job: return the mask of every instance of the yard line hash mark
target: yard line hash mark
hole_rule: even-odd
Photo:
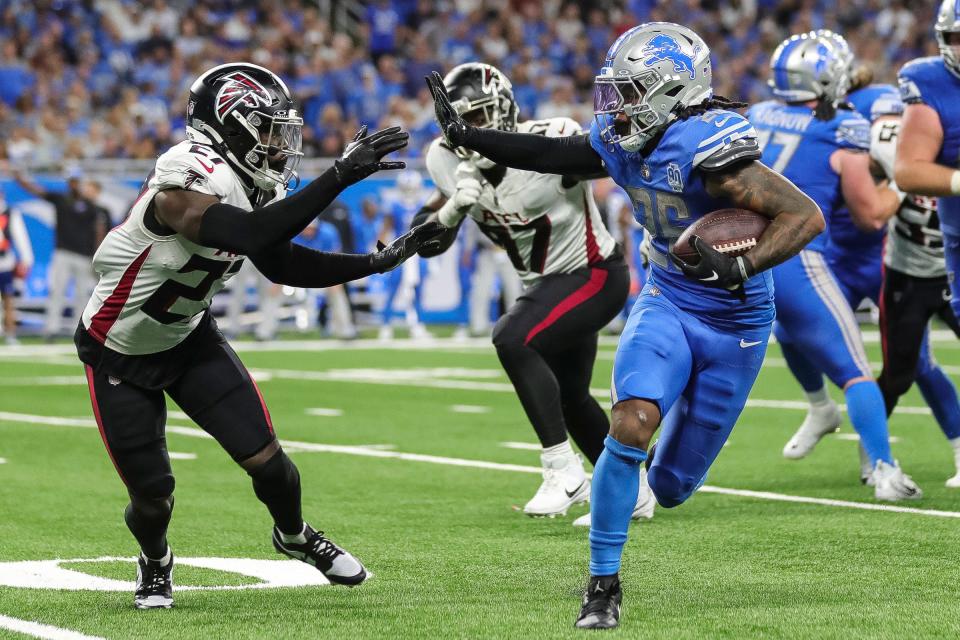
[[[51,640],[105,640],[99,636],[92,636],[71,630],[31,621],[0,615],[0,628],[9,630],[36,638]]]

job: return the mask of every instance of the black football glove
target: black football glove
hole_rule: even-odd
[[[743,283],[754,274],[754,269],[750,261],[742,256],[733,258],[716,250],[698,236],[694,235],[690,238],[690,243],[693,248],[700,256],[700,261],[695,265],[689,265],[681,260],[671,252],[670,256],[676,266],[688,277],[708,286],[730,290],[741,299],[745,298]]]
[[[384,156],[406,146],[409,134],[396,127],[384,129],[367,136],[367,127],[365,124],[358,132],[351,143],[347,145],[342,155],[334,163],[335,172],[340,183],[346,186],[357,182],[380,170],[401,169],[405,168],[405,163],[400,161],[380,161]]]
[[[435,71],[430,75],[425,77],[426,81],[434,102],[436,118],[442,133],[448,144],[454,147],[462,146],[466,139],[468,126],[454,108],[449,98],[441,76]]]
[[[433,221],[419,225],[394,240],[388,246],[378,242],[376,252],[370,254],[371,264],[375,270],[380,273],[389,271],[397,267],[421,250],[432,252],[437,251],[441,243],[441,235],[449,229],[439,222]]]

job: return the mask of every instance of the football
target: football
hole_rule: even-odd
[[[734,208],[728,208],[712,212],[704,216],[685,229],[676,242],[672,250],[674,255],[687,264],[696,264],[701,259],[690,243],[692,236],[696,235],[709,244],[716,250],[733,257],[743,255],[755,246],[769,224],[769,219],[750,210]]]

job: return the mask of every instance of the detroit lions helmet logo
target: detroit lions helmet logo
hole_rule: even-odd
[[[268,91],[258,82],[243,72],[236,72],[220,78],[217,82],[222,82],[223,86],[219,90],[215,101],[217,117],[222,124],[226,116],[241,103],[253,108],[259,105],[271,106],[272,99]]]
[[[654,36],[642,49],[642,54],[648,56],[644,62],[644,66],[650,67],[662,61],[669,61],[673,63],[675,72],[688,72],[690,79],[694,79],[696,75],[693,57],[700,52],[701,47],[697,44],[691,57],[683,51],[675,38],[662,33]]]

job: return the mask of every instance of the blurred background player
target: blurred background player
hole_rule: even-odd
[[[395,316],[399,315],[408,329],[410,337],[414,339],[430,338],[430,334],[420,320],[420,304],[421,284],[425,277],[424,264],[417,255],[404,263],[403,268],[386,273],[383,308],[381,314],[381,324],[378,336],[379,340],[391,340],[393,336],[393,321]],[[412,220],[419,210],[425,198],[421,175],[416,171],[408,170],[400,173],[397,179],[397,198],[390,203],[386,213],[383,217],[379,237],[381,241],[394,237],[410,228]]]
[[[556,137],[470,126],[454,109],[436,72],[430,79],[438,120],[449,146],[468,148],[499,164],[562,175],[609,176],[633,196],[637,218],[651,231],[651,275],[627,322],[614,359],[611,427],[593,474],[590,544],[590,575],[575,626],[594,629],[618,627],[622,597],[619,570],[631,516],[635,512],[641,476],[638,471],[649,458],[649,486],[661,506],[674,507],[686,501],[705,480],[707,472],[736,423],[761,366],[774,315],[770,267],[787,259],[824,228],[823,217],[814,203],[781,176],[757,162],[761,155],[755,131],[743,117],[729,109],[744,105],[713,95],[709,47],[693,30],[672,23],[655,22],[632,27],[613,43],[595,83],[595,120],[588,135]],[[694,237],[693,247],[701,256],[695,266],[678,261],[670,251],[683,229],[707,213],[732,206],[749,209],[771,219],[770,228],[747,254],[732,259]],[[663,429],[653,451],[650,444],[662,421]]]
[[[112,225],[107,211],[90,198],[90,189],[84,182],[82,172],[78,169],[71,169],[67,176],[67,192],[50,191],[29,180],[19,171],[14,171],[13,176],[21,188],[53,205],[55,213],[55,247],[49,268],[45,327],[44,332],[48,339],[62,335],[62,323],[68,288],[72,285],[72,320],[77,321],[96,280],[91,259]]]
[[[897,396],[908,388],[912,364],[921,353],[921,362],[929,346],[919,342],[931,316],[939,315],[956,334],[960,297],[957,279],[960,256],[960,174],[956,161],[960,154],[960,7],[957,0],[944,0],[940,7],[935,26],[940,55],[917,59],[904,66],[899,73],[901,97],[905,104],[894,166],[894,175],[900,188],[911,194],[896,218],[889,237],[886,257],[888,269],[884,285],[884,315],[888,316],[884,346],[884,370],[880,377],[881,386],[888,390],[888,407],[895,405]],[[935,369],[921,390],[953,448],[958,474],[948,480],[948,486],[960,487],[960,430],[957,426],[955,387]],[[945,260],[942,271],[939,257],[942,252]],[[948,303],[952,314],[944,307]]]
[[[463,231],[463,264],[470,274],[469,287],[469,333],[473,336],[489,336],[491,329],[491,305],[495,292],[499,292],[499,298],[502,302],[504,310],[508,310],[515,302],[522,292],[522,283],[504,250],[498,246],[479,230],[478,225],[469,225]]]
[[[8,345],[18,344],[16,327],[17,323],[15,300],[15,279],[26,279],[33,264],[33,255],[32,246],[22,216],[18,210],[9,206],[0,194],[0,299],[2,299],[3,327],[4,342]]]
[[[847,91],[847,59],[830,38],[810,33],[793,36],[779,45],[771,60],[771,86],[778,99],[752,106],[746,114],[759,133],[764,163],[784,175],[820,205],[829,228],[844,202],[859,225],[877,229],[895,213],[901,197],[885,183],[876,186],[871,175],[869,151],[870,125],[861,115],[838,104]],[[774,331],[788,364],[802,356],[844,391],[850,419],[868,456],[877,500],[918,499],[923,493],[901,469],[891,454],[883,396],[871,372],[855,317],[824,257],[828,233],[820,234],[796,256],[773,269],[775,288],[783,293],[776,296],[777,322]],[[803,427],[788,443],[783,453],[789,458],[801,458],[808,454],[824,434]],[[821,383],[816,387],[801,379],[811,404],[823,404],[827,394]]]
[[[353,339],[358,335],[353,322],[349,298],[344,285],[336,285],[323,289],[304,289],[304,300],[301,311],[303,323],[298,316],[297,326],[305,330],[314,330],[318,324],[318,308],[320,300],[324,300],[327,319],[327,329],[330,336],[341,339]],[[331,223],[318,218],[311,222],[293,242],[320,251],[335,253],[342,253],[343,249],[337,228]]]
[[[451,230],[446,239],[451,243],[467,216],[473,219],[481,231],[504,250],[525,287],[517,301],[496,324],[492,343],[542,446],[543,480],[535,495],[524,505],[524,512],[534,517],[566,514],[571,505],[589,500],[590,482],[567,434],[595,465],[610,425],[606,414],[589,392],[598,341],[598,332],[620,313],[628,292],[629,276],[622,255],[602,222],[589,183],[574,175],[560,176],[510,169],[470,150],[452,145],[443,138],[436,138],[427,152],[426,165],[437,190],[418,217],[437,219]],[[546,139],[580,135],[580,126],[566,117],[520,122],[511,83],[498,69],[483,63],[466,63],[453,68],[442,81],[435,73],[433,91],[448,92],[457,116],[477,129],[529,133]],[[634,497],[635,517],[651,517],[653,505],[648,490]],[[589,524],[588,516],[574,524]]]
[[[241,336],[250,331],[244,318],[247,313],[248,289],[252,286],[256,295],[254,311],[255,320],[252,324],[252,332],[256,340],[263,341],[274,339],[277,331],[283,296],[282,287],[272,282],[265,276],[249,261],[244,261],[235,277],[231,279],[228,288],[231,293],[225,312],[225,333],[232,338]]]

